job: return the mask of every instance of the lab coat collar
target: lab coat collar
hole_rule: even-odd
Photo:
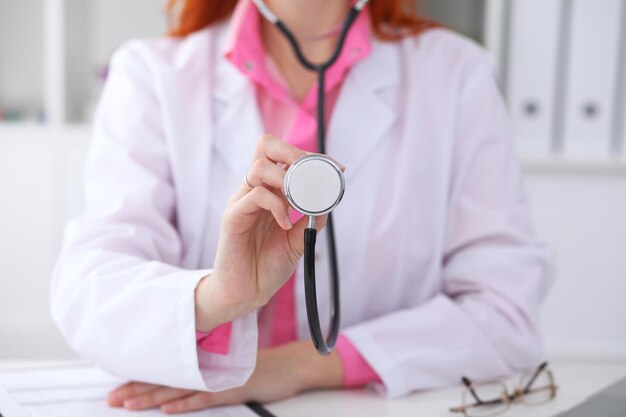
[[[356,64],[347,76],[332,114],[328,128],[327,153],[347,166],[346,177],[351,176],[359,165],[380,141],[384,139],[396,118],[396,114],[383,99],[383,94],[391,88],[398,86],[400,78],[399,50],[396,43],[384,42],[372,39],[372,52],[368,58]],[[250,80],[233,66],[221,53],[220,48],[216,48],[217,55],[212,57],[217,61],[213,83],[214,146],[216,150],[235,174],[239,176],[245,175],[251,162],[258,137],[265,131],[257,106],[254,87]]]
[[[231,63],[221,54],[213,58],[218,60],[215,77],[213,81],[213,112],[212,116],[214,120],[214,145],[217,152],[225,161],[230,169],[239,176],[245,175],[251,162],[258,137],[264,133],[263,123],[257,106],[254,88],[253,84]]]

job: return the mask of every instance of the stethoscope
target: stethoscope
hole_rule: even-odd
[[[325,155],[324,96],[325,72],[339,57],[348,32],[358,14],[369,0],[358,0],[351,8],[343,22],[336,47],[332,55],[326,62],[314,64],[305,57],[294,35],[277,16],[272,13],[263,0],[253,0],[262,16],[277,27],[290,43],[299,62],[306,68],[317,73],[318,77],[317,126],[318,154],[302,157],[290,166],[285,177],[283,191],[292,208],[308,217],[307,227],[304,233],[304,281],[307,315],[310,332],[314,346],[321,355],[327,355],[332,352],[339,334],[340,320],[339,279],[333,223],[331,211],[341,202],[345,188],[345,181],[343,173],[337,164]],[[327,231],[331,284],[330,325],[328,336],[324,337],[321,329],[317,301],[315,274],[315,246],[317,234],[316,227],[317,217],[328,214],[326,227]]]

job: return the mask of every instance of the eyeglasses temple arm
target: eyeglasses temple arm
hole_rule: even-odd
[[[498,404],[504,402],[502,399],[497,399],[486,401],[480,399],[477,394],[470,379],[466,377],[462,377],[462,383],[466,386],[470,393],[477,403],[477,405],[481,405]],[[506,394],[509,400],[514,399],[514,395]]]
[[[463,383],[467,388],[472,396],[477,402],[479,404],[483,404],[483,401],[479,398],[474,389],[473,386],[472,382],[466,377],[464,376],[461,378]]]
[[[544,362],[539,365],[539,366],[535,371],[531,378],[529,380],[525,387],[523,387],[523,393],[525,393],[529,392],[530,388],[533,384],[540,373],[541,372],[546,368],[548,362]]]

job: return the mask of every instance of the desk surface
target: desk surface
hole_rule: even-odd
[[[305,393],[291,399],[267,405],[267,408],[279,417],[317,417],[321,416],[378,417],[417,417],[421,416],[436,417],[452,417],[461,415],[448,413],[448,408],[460,404],[461,387],[459,386],[446,389],[417,393],[398,399],[386,400],[370,390],[328,391]],[[553,371],[559,390],[556,399],[543,405],[531,407],[520,404],[512,405],[504,417],[551,417],[578,404],[599,391],[626,376],[626,361],[550,360],[550,367]],[[63,364],[58,362],[30,361],[0,361],[0,369]]]
[[[334,416],[370,417],[394,417],[411,416],[446,417],[461,416],[447,411],[449,407],[461,404],[461,386],[447,389],[417,393],[403,398],[386,401],[372,391],[364,390],[316,392],[306,393],[294,398],[267,406],[276,416],[305,417]],[[562,360],[560,361],[550,361],[550,367],[553,371],[559,390],[556,398],[551,402],[537,406],[528,406],[521,404],[513,404],[504,416],[509,417],[551,417],[573,407],[599,391],[626,376],[626,361],[610,362]]]

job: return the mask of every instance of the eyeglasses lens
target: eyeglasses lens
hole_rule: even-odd
[[[531,372],[524,375],[520,380],[519,388],[522,392],[522,400],[527,404],[531,405],[544,403],[554,398],[556,389],[551,371],[547,369],[542,369],[535,377],[535,372]]]
[[[509,400],[506,387],[502,382],[487,382],[485,383],[476,383],[472,384],[472,389],[466,387],[463,393],[463,403],[466,407],[464,412],[467,417],[485,417],[497,415],[507,410],[509,405]]]

